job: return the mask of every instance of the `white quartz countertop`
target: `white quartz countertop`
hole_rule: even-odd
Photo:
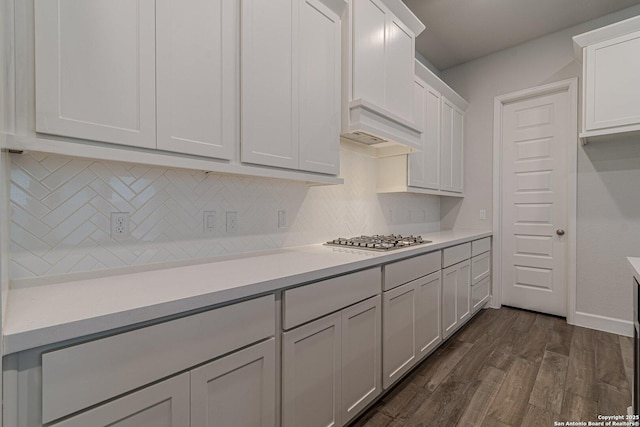
[[[640,282],[640,258],[636,258],[631,257],[627,258],[627,259],[631,267],[633,276]]]
[[[273,291],[390,262],[492,235],[490,231],[450,230],[420,234],[433,243],[386,252],[378,252],[327,246],[320,244],[301,246],[220,259],[198,264],[134,272],[95,278],[86,278],[50,283],[15,286],[10,290],[3,334],[4,355],[28,349],[110,330]]]

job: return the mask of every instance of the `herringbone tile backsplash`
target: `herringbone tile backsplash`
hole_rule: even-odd
[[[11,279],[21,279],[231,254],[323,242],[333,237],[377,233],[407,233],[440,229],[440,206],[439,197],[407,194],[375,194],[376,161],[355,152],[343,149],[341,154],[343,185],[311,187],[299,182],[218,174],[31,153],[11,155],[10,205],[11,209]],[[110,212],[130,212],[131,236],[122,240],[113,240],[110,235]],[[234,235],[225,233],[225,211],[237,211],[239,225]],[[203,211],[216,211],[214,232],[204,233]],[[278,210],[287,210],[288,225],[286,229],[278,229]]]

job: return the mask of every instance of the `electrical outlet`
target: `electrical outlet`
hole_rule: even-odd
[[[129,212],[111,212],[111,219],[110,223],[111,227],[111,239],[117,239],[127,237],[130,233],[129,216]]]
[[[209,234],[214,233],[215,229],[215,216],[216,212],[214,211],[204,211],[203,216],[203,231],[205,234]]]
[[[484,210],[480,210],[480,215],[479,213],[480,220],[486,220],[486,210],[482,209]]]
[[[288,225],[287,220],[287,211],[285,210],[279,210],[278,213],[278,228],[282,229],[283,228],[287,228]]]
[[[238,225],[237,212],[233,211],[227,211],[226,214],[226,232],[230,234],[235,233]]]

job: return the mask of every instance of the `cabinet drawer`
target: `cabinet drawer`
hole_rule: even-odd
[[[477,240],[471,242],[472,247],[471,252],[471,256],[476,256],[488,251],[491,249],[491,239],[492,238],[489,237]]]
[[[471,243],[467,243],[455,246],[443,250],[442,267],[445,268],[470,258],[471,256]]]
[[[489,252],[484,253],[484,254],[477,256],[471,258],[471,263],[472,285],[474,285],[484,278],[489,276],[491,270],[490,261],[491,257]]]
[[[472,295],[472,309],[473,313],[477,312],[482,306],[490,297],[490,286],[491,282],[490,277],[487,277],[472,287],[471,291]]]
[[[284,310],[283,329],[289,329],[343,308],[347,306],[363,300],[380,293],[381,289],[381,271],[378,267],[325,280],[285,291],[283,299],[284,303]]]
[[[441,263],[441,251],[437,251],[385,265],[383,290],[388,290],[421,277],[425,276],[440,269]]]
[[[263,339],[275,335],[275,299],[273,295],[262,297],[216,309],[47,353],[42,355],[42,400],[43,422],[46,423],[188,368]]]

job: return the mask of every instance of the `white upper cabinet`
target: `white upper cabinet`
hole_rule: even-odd
[[[583,80],[582,132],[580,136],[584,138],[601,136],[619,133],[640,131],[640,78],[640,15],[578,36],[573,37],[576,53],[583,62]]]
[[[236,0],[156,0],[157,42],[157,149],[231,160],[238,142],[239,58],[238,52],[239,34],[239,6]]]
[[[416,60],[413,84],[413,114],[417,119],[417,123],[423,130],[420,141],[420,151],[408,154],[407,158],[401,156],[378,158],[378,175],[377,192],[408,192],[441,195],[455,197],[463,197],[464,183],[464,115],[469,103],[423,65]]]
[[[444,96],[441,101],[442,104],[441,151],[441,190],[446,191],[461,193],[463,192],[463,146],[464,122],[464,112]]]
[[[36,82],[36,131],[44,133],[155,149],[156,143],[155,88],[155,0],[85,0],[81,1],[61,0],[42,0],[35,2]]]
[[[382,148],[379,156],[404,154],[420,148],[421,120],[413,115],[413,89],[415,46],[415,37],[424,30],[424,26],[400,0],[351,0],[347,24],[344,33],[345,77],[343,95],[343,113],[342,134],[345,138]]]
[[[423,129],[422,140],[422,152],[414,153],[409,155],[409,181],[408,185],[421,188],[436,190],[440,190],[440,151],[441,107],[441,97],[440,93],[421,80],[416,78],[415,82],[416,102],[415,110],[417,115],[422,118],[422,125]]]
[[[339,173],[340,69],[340,15],[345,3],[340,1],[322,2],[318,0],[279,0],[269,1],[247,0],[242,2],[242,104],[241,161],[250,163],[331,174]]]

